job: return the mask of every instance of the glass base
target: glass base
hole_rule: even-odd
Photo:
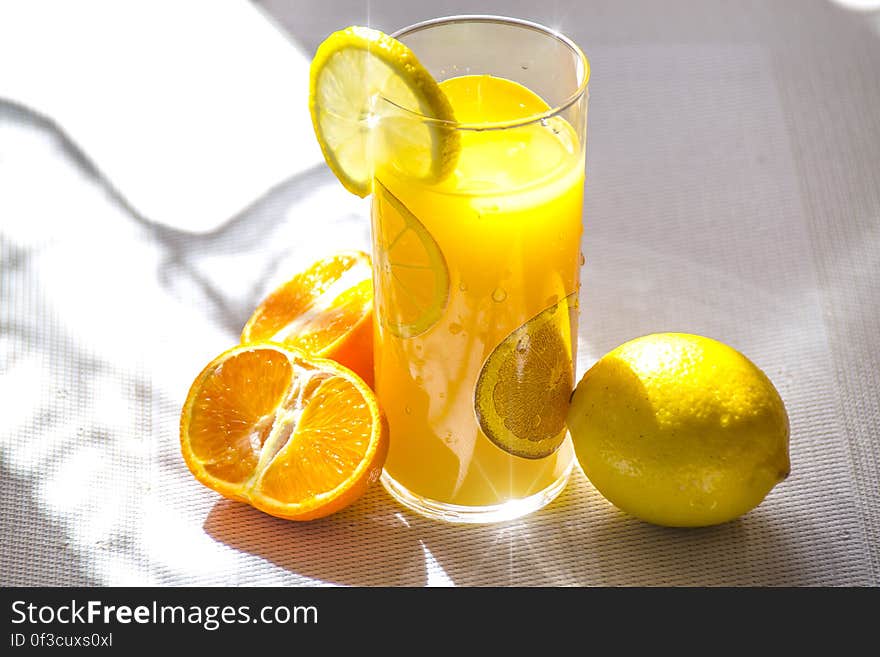
[[[423,497],[411,492],[383,470],[380,480],[384,487],[393,498],[409,509],[431,519],[454,523],[485,524],[501,522],[525,516],[545,506],[559,495],[564,490],[572,471],[573,463],[570,463],[561,476],[541,491],[525,498],[515,499],[495,505],[479,506],[465,506],[446,503]]]

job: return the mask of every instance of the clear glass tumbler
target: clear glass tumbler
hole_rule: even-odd
[[[390,165],[376,170],[372,208],[375,308],[375,388],[390,425],[390,449],[381,481],[395,499],[425,516],[456,522],[497,522],[540,509],[565,488],[574,460],[565,420],[575,372],[589,69],[587,58],[572,41],[551,29],[525,21],[493,16],[455,16],[417,24],[396,33],[441,84],[457,116],[440,127],[456,134],[460,149],[454,170],[440,181],[419,181]],[[391,109],[436,128],[438,120],[395,107]]]

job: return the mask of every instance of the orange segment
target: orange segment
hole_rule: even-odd
[[[242,331],[241,343],[273,341],[301,350],[310,355],[333,359],[354,371],[371,386],[373,378],[372,349],[372,324],[373,298],[371,261],[366,253],[356,251],[336,255],[317,261],[269,294],[254,311]]]
[[[292,370],[290,362],[286,356],[268,351],[243,351],[230,356],[202,375],[197,382],[199,394],[193,396],[188,422],[188,445],[194,457],[209,476],[230,485],[243,484],[252,474],[257,462],[258,449],[265,441],[271,428],[271,420],[290,385]]]
[[[298,503],[338,487],[356,470],[367,449],[373,421],[371,412],[366,402],[351,396],[351,383],[338,377],[332,377],[321,382],[313,397],[313,402],[304,409],[294,440],[289,441],[267,467],[258,484],[261,493],[281,503]],[[323,403],[334,398],[336,403]],[[339,400],[346,400],[341,408]]]
[[[202,483],[228,498],[243,501],[271,515],[294,520],[306,520],[326,516],[351,504],[379,477],[387,450],[388,439],[386,422],[372,391],[356,374],[332,361],[309,357],[278,344],[263,343],[237,346],[216,357],[193,382],[181,415],[180,439],[183,457],[194,476]]]

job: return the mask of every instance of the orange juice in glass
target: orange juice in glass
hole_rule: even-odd
[[[580,49],[566,37],[533,23],[498,17],[462,16],[421,23],[396,33],[438,81],[454,111],[455,121],[440,127],[456,133],[459,152],[453,169],[439,181],[418,180],[391,164],[377,165],[373,186],[372,220],[375,308],[375,389],[390,426],[390,449],[381,481],[397,501],[426,516],[457,522],[493,522],[517,517],[543,507],[565,487],[574,457],[564,421],[573,384],[576,347],[589,64]],[[382,114],[404,113],[407,120],[438,121],[395,106]]]

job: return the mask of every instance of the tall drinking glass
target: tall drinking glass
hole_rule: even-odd
[[[386,118],[397,112],[452,134],[460,152],[443,180],[421,181],[389,164],[375,172],[372,212],[375,306],[375,388],[390,426],[390,449],[381,480],[386,488],[403,505],[429,517],[458,522],[493,522],[520,516],[544,506],[564,489],[573,464],[573,451],[564,421],[574,381],[577,328],[589,66],[584,54],[572,41],[550,29],[524,21],[492,16],[457,16],[420,23],[395,33],[440,83],[455,112],[456,122],[441,122],[395,106],[382,109]]]

